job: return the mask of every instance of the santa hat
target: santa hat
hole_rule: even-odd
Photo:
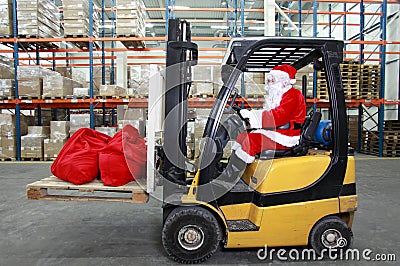
[[[273,75],[284,75],[290,80],[290,84],[295,84],[296,81],[295,76],[297,72],[297,70],[293,67],[289,65],[285,64],[283,64],[281,65],[276,66],[269,72]]]

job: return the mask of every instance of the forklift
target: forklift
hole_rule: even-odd
[[[154,86],[159,92],[149,91],[149,124],[147,128],[147,177],[140,187],[141,179],[121,187],[106,187],[98,179],[86,185],[74,185],[60,180],[53,176],[27,185],[27,198],[37,200],[87,201],[115,201],[139,203],[147,202],[149,194],[154,193],[156,185],[162,185],[163,199],[163,218],[162,243],[167,254],[172,259],[181,263],[201,263],[211,257],[221,245],[226,248],[252,248],[310,246],[319,254],[332,249],[345,250],[351,246],[353,237],[351,229],[357,205],[354,152],[348,146],[348,132],[345,100],[339,64],[343,61],[343,42],[331,39],[288,37],[251,37],[233,38],[230,42],[221,67],[222,85],[214,101],[203,133],[199,161],[194,163],[187,158],[188,97],[192,82],[192,68],[198,62],[198,46],[191,41],[190,25],[186,20],[169,19],[164,92],[161,86]],[[269,72],[274,66],[288,64],[299,70],[311,64],[315,70],[324,70],[329,94],[328,106],[330,123],[321,123],[321,112],[311,112],[301,127],[300,143],[289,150],[266,150],[258,154],[254,162],[243,166],[238,177],[230,180],[227,171],[231,159],[227,162],[222,159],[223,150],[229,140],[234,140],[240,132],[247,130],[248,121],[240,116],[240,110],[249,105],[234,86],[244,72]],[[109,195],[113,192],[133,193],[130,199],[92,197],[84,195],[49,195],[49,189],[88,192],[100,191]],[[161,109],[150,108],[158,96],[164,106],[164,119],[162,143],[155,142],[155,131],[152,122],[160,117]],[[303,95],[305,95],[306,80],[303,76]]]
[[[174,260],[181,263],[199,263],[208,259],[221,245],[226,248],[248,248],[310,246],[320,255],[324,249],[346,249],[351,246],[353,237],[351,229],[357,205],[354,152],[348,146],[348,133],[345,100],[339,64],[343,61],[343,42],[331,39],[288,37],[233,38],[230,42],[221,69],[223,85],[216,97],[204,130],[199,161],[192,167],[188,167],[186,139],[187,133],[188,94],[191,84],[191,67],[197,64],[197,45],[191,41],[190,24],[183,20],[175,19],[169,21],[165,100],[164,144],[158,151],[162,162],[161,173],[163,177],[163,221],[162,240],[166,253]],[[315,70],[325,70],[329,94],[329,127],[320,126],[321,112],[311,112],[302,126],[299,144],[288,150],[263,150],[252,164],[246,165],[241,177],[233,182],[217,181],[227,164],[222,161],[222,153],[227,142],[235,137],[235,132],[243,130],[248,121],[242,119],[239,112],[244,102],[235,86],[243,72],[269,72],[275,65],[289,64],[298,70],[312,64]],[[317,131],[330,139],[319,144],[314,138]],[[194,172],[194,177],[190,177],[190,172]]]

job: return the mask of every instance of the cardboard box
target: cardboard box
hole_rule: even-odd
[[[28,126],[28,135],[34,136],[37,137],[49,137],[50,133],[50,127],[48,126]]]
[[[5,137],[15,136],[16,134],[16,119],[15,115],[11,114],[4,114],[0,113],[0,124],[1,136],[7,136]],[[23,135],[27,134],[28,130],[27,126],[26,117],[22,115],[20,117],[20,134]]]
[[[68,121],[51,121],[50,124],[50,138],[53,139],[65,139],[69,138],[70,124],[70,122]]]
[[[122,96],[126,95],[126,89],[116,85],[102,85],[100,86],[99,95],[102,96]]]
[[[27,135],[21,137],[21,158],[43,158],[43,153],[44,137],[38,136]]]
[[[19,90],[19,96],[37,98],[41,97],[43,89],[43,82],[42,78],[24,78],[19,80],[18,86]]]
[[[14,79],[0,79],[0,97],[6,97],[4,98],[14,97],[15,95]]]
[[[135,108],[130,108],[126,105],[118,105],[117,108],[117,120],[146,120],[146,111],[145,109]]]
[[[89,96],[89,88],[73,88],[73,96]]]
[[[71,135],[79,129],[82,128],[89,128],[90,126],[90,114],[71,114],[70,117],[70,135]]]
[[[77,82],[76,82],[71,79],[64,77],[60,75],[55,75],[53,76],[48,76],[44,77],[43,82],[43,97],[59,97],[63,96],[72,95],[73,93],[73,87],[77,87],[82,85]]]
[[[116,134],[117,130],[117,128],[113,127],[96,127],[95,130],[102,133],[112,137]]]
[[[1,156],[0,156],[2,159],[15,158],[16,158],[16,138],[13,136],[8,137],[2,136],[1,137]]]
[[[44,139],[44,158],[47,159],[52,159],[57,157],[60,152],[67,141],[66,139]]]

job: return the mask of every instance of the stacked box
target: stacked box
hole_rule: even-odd
[[[191,95],[196,96],[207,96],[212,97],[214,94],[214,84],[210,82],[208,82],[194,81],[192,85],[191,94]]]
[[[146,122],[143,120],[119,120],[118,123],[118,130],[122,130],[124,126],[128,125],[129,124],[138,129],[139,133],[143,138],[145,135]]]
[[[93,85],[94,95],[97,95],[99,91],[102,84],[102,67],[94,67],[93,70]],[[107,85],[111,84],[111,67],[105,67],[105,85]]]
[[[18,0],[17,10],[18,30],[19,35],[26,35],[30,36],[43,37],[60,37],[60,21],[59,10],[57,6],[50,0]]]
[[[66,139],[44,139],[44,159],[48,160],[55,159],[58,155],[67,141]]]
[[[77,87],[73,88],[73,96],[80,97],[85,97],[89,96],[89,88],[82,88]]]
[[[50,138],[53,139],[67,139],[69,138],[70,130],[70,122],[68,121],[51,121],[50,124]]]
[[[99,95],[102,96],[122,96],[126,95],[126,89],[116,85],[101,85],[100,88]]]
[[[146,120],[146,113],[144,109],[136,108],[129,108],[129,106],[125,105],[118,105],[117,108],[117,120]]]
[[[86,77],[85,73],[75,68],[72,68],[71,71],[71,79],[72,79],[77,82],[83,85],[87,84],[86,83]]]
[[[13,62],[10,58],[2,56],[0,56],[0,79],[14,79],[14,67]]]
[[[144,8],[144,3],[140,0],[116,0],[116,7],[117,8],[116,15],[116,35],[118,36],[122,35],[127,36],[145,37],[145,28],[144,15],[145,17]]]
[[[211,82],[213,81],[212,76],[213,72],[213,68],[212,66],[202,65],[197,65],[192,68],[192,80],[195,81],[207,82]]]
[[[66,142],[69,136],[70,126],[70,122],[68,121],[51,121],[50,124],[50,138],[45,139],[44,142],[44,158],[48,160],[48,159],[52,159],[56,158]]]
[[[16,118],[14,114],[6,114],[0,113],[0,118],[1,136],[15,136],[16,134]],[[22,115],[20,117],[20,135],[24,135],[28,133],[28,129],[26,119],[26,117]]]
[[[50,127],[46,126],[29,126],[28,129],[28,135],[22,136],[21,139],[21,158],[36,158],[41,159],[43,158],[44,144],[44,139],[48,138],[50,133]]]
[[[13,35],[13,28],[12,9],[12,1],[10,0],[0,0],[0,35],[4,36],[8,36]]]
[[[18,68],[18,75],[19,83],[18,81],[19,96],[24,97],[32,97],[36,98],[41,96],[42,95],[43,85],[43,78],[42,69],[38,66],[21,66],[19,67]]]
[[[71,135],[81,128],[89,128],[90,124],[90,114],[71,114],[70,117],[70,135]]]
[[[108,136],[112,137],[116,134],[117,130],[117,128],[113,127],[96,127],[95,130],[104,134],[108,135]]]
[[[86,0],[72,0],[68,1],[63,1],[64,30],[64,36],[89,36],[89,27],[90,29],[89,20],[89,2]],[[98,12],[96,12],[97,9],[93,5],[93,35],[96,36],[98,32],[96,32],[98,20]]]
[[[140,80],[138,85],[136,89],[136,93],[139,95],[147,97],[148,96],[149,88],[149,81],[152,74],[151,71],[150,65],[141,65],[140,72]]]
[[[11,159],[16,157],[16,120],[15,115],[11,114],[6,114],[0,113],[0,138],[1,146],[0,159]],[[20,129],[21,135],[27,134],[27,130],[28,132],[25,116],[20,116]]]
[[[74,94],[73,93],[73,88],[78,87],[83,85],[69,78],[61,76],[62,75],[56,72],[53,72],[57,74],[52,75],[48,75],[44,77],[43,82],[43,97],[60,97],[70,95]]]
[[[14,83],[14,79],[0,79],[0,98],[11,98],[15,96],[15,90]]]
[[[137,89],[139,88],[140,82],[140,66],[129,66],[128,71],[128,94],[130,95],[137,94]],[[129,90],[130,89],[132,90]]]

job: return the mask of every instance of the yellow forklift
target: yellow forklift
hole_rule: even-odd
[[[179,20],[169,20],[169,32],[166,77],[164,145],[159,151],[162,162],[161,174],[165,177],[163,187],[164,196],[162,241],[167,254],[176,261],[183,263],[199,263],[209,258],[221,244],[226,248],[248,248],[298,246],[311,246],[319,255],[325,249],[346,249],[351,246],[353,235],[351,229],[357,204],[354,157],[348,145],[348,132],[345,100],[341,78],[340,65],[343,59],[343,42],[331,39],[273,37],[249,38],[235,38],[231,40],[224,59],[221,72],[223,84],[216,98],[204,130],[200,159],[194,170],[195,178],[189,178],[186,155],[187,98],[190,87],[191,67],[197,63],[197,46],[190,41],[190,24]],[[312,64],[316,70],[324,69],[329,92],[329,107],[330,123],[325,126],[320,126],[321,112],[312,112],[303,124],[299,144],[289,150],[272,150],[262,151],[254,162],[248,165],[234,165],[222,162],[222,153],[226,144],[244,129],[247,121],[240,121],[240,108],[235,103],[242,102],[235,85],[243,72],[269,72],[275,65],[288,64],[298,69]],[[318,130],[325,137],[325,141],[315,142],[315,135]]]
[[[223,84],[216,97],[205,127],[202,140],[199,161],[195,164],[187,159],[188,96],[191,85],[191,68],[197,64],[198,46],[191,41],[190,24],[183,20],[174,19],[169,22],[164,94],[162,98],[164,105],[164,123],[162,145],[157,146],[154,140],[154,130],[147,128],[148,155],[147,178],[142,188],[133,182],[121,187],[107,187],[97,180],[85,185],[76,186],[52,177],[27,185],[27,195],[29,199],[42,200],[86,201],[118,201],[140,203],[147,203],[148,195],[155,190],[155,170],[162,176],[163,194],[163,219],[162,242],[166,252],[172,259],[181,263],[200,263],[210,258],[220,245],[226,248],[249,248],[310,246],[320,255],[326,249],[346,249],[351,246],[353,237],[351,229],[357,205],[354,156],[348,146],[348,132],[345,101],[339,64],[343,61],[343,42],[330,39],[286,37],[233,38],[228,46],[221,70]],[[329,95],[329,114],[331,122],[325,125],[320,123],[321,113],[312,111],[302,126],[299,144],[288,150],[266,150],[257,155],[257,159],[251,164],[237,164],[232,155],[228,162],[222,160],[224,146],[246,128],[247,121],[240,116],[240,109],[248,106],[235,87],[243,72],[269,72],[275,65],[288,64],[299,70],[311,65],[317,70],[324,69]],[[130,199],[101,198],[82,195],[49,195],[49,189],[60,190],[115,192],[133,193]],[[153,95],[149,91],[149,126],[155,117],[150,118]],[[303,77],[303,95],[305,91],[306,81]],[[322,136],[324,141],[317,141],[316,135]]]

